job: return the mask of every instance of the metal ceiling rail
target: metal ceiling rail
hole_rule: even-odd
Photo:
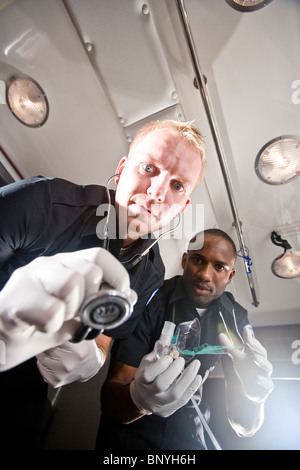
[[[249,270],[248,257],[248,251],[245,245],[241,224],[230,178],[230,174],[228,169],[224,152],[215,117],[214,116],[213,109],[205,84],[205,78],[201,70],[199,60],[196,49],[184,0],[177,0],[178,9],[192,61],[198,87],[201,94],[214,142],[223,176],[230,205],[234,220],[233,224],[236,230],[245,267],[248,281],[253,301],[253,304],[256,308],[259,304],[254,286],[252,274]]]

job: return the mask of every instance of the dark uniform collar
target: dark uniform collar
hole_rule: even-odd
[[[153,235],[151,233],[149,236],[137,239],[136,241],[129,246],[123,250],[121,250],[120,257],[120,259],[127,261],[136,255],[140,255],[142,253],[153,243],[154,239]]]
[[[216,299],[209,305],[207,309],[209,312],[214,311],[220,308],[221,310],[225,309],[228,313],[232,314],[233,302],[225,291],[220,297]],[[189,300],[189,302],[192,302],[188,295],[184,285],[182,276],[176,276],[176,282],[175,287],[170,297],[170,303],[183,299]]]

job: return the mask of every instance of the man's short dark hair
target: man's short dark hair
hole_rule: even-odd
[[[220,237],[227,241],[232,246],[233,252],[235,258],[236,260],[237,254],[236,245],[232,239],[227,233],[220,229],[216,228],[212,228],[208,229],[205,229],[205,230],[198,233],[190,240],[188,247],[188,251],[198,250],[202,248],[204,241],[205,236],[206,234]],[[201,244],[200,242],[201,239]]]

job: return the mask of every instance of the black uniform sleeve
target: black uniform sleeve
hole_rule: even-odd
[[[29,262],[40,254],[36,242],[40,238],[47,226],[50,197],[47,183],[45,178],[41,177],[32,177],[0,188],[0,289],[4,286],[14,269]],[[35,250],[30,249],[34,245],[36,246]]]

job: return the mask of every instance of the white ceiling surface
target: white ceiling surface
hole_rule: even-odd
[[[0,80],[5,80],[15,72],[31,75],[44,88],[51,106],[47,123],[39,129],[30,129],[19,123],[11,114],[5,104],[0,105],[0,144],[24,177],[39,174],[62,177],[83,184],[104,183],[113,172],[120,158],[127,153],[128,144],[142,122],[154,118],[194,119],[206,136],[208,165],[205,182],[195,192],[192,203],[184,217],[184,225],[160,244],[169,277],[180,270],[180,257],[191,234],[202,227],[218,226],[228,232],[238,242],[222,175],[199,91],[193,85],[194,74],[174,0],[67,0],[24,0],[0,1]],[[300,323],[300,280],[281,280],[271,273],[270,265],[281,249],[271,244],[270,234],[273,229],[287,225],[300,226],[300,204],[299,177],[287,184],[279,186],[268,185],[259,180],[254,171],[255,158],[261,147],[271,139],[284,134],[300,134],[300,105],[292,102],[293,82],[300,79],[300,2],[296,0],[275,0],[258,12],[244,14],[234,10],[224,0],[185,0],[202,71],[208,79],[208,87],[226,158],[246,245],[250,251],[255,289],[260,305],[254,308],[242,260],[237,261],[238,272],[231,290],[247,309],[254,326]]]

